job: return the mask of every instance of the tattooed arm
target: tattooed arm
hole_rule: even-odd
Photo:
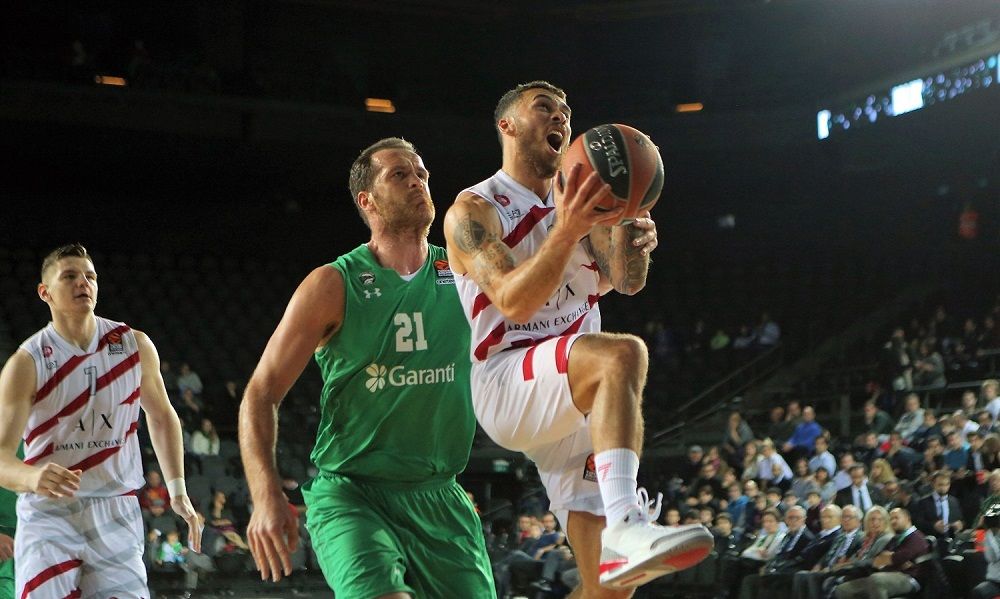
[[[494,206],[472,193],[461,194],[446,215],[444,225],[450,264],[454,272],[472,277],[506,318],[521,323],[527,322],[552,296],[562,282],[562,275],[576,245],[596,224],[619,218],[619,212],[599,213],[594,208],[608,190],[595,174],[576,184],[578,169],[574,169],[564,190],[564,198],[556,203],[557,214],[556,222],[545,241],[534,255],[519,264],[501,238],[502,227]]]
[[[649,253],[658,245],[655,224],[646,212],[630,224],[621,226],[596,226],[590,233],[588,240],[601,274],[602,293],[612,289],[626,295],[635,295],[645,286],[650,260]]]

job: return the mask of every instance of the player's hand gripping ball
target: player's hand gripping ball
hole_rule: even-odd
[[[635,219],[637,215],[652,208],[659,199],[663,187],[664,173],[662,160],[658,149],[648,136],[632,127],[620,124],[606,124],[591,128],[573,141],[562,162],[562,172],[567,175],[575,164],[582,164],[578,180],[582,181],[593,171],[597,171],[600,179],[611,186],[611,194],[598,205],[598,210],[608,211],[620,206],[625,207],[619,224],[625,224]]]

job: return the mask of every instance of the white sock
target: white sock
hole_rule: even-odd
[[[605,510],[607,522],[609,526],[623,520],[631,508],[637,506],[637,475],[639,467],[639,458],[636,452],[626,448],[616,448],[597,453],[595,457],[595,465],[599,487]]]

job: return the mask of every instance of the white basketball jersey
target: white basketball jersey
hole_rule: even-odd
[[[39,331],[20,346],[32,356],[36,367],[37,385],[36,395],[23,436],[25,443],[25,463],[35,465],[53,462],[72,470],[83,470],[80,488],[76,495],[82,497],[110,497],[139,489],[144,483],[139,447],[136,436],[140,409],[141,365],[135,335],[127,325],[96,316],[97,332],[86,351],[65,340],[56,331],[52,323]]]
[[[465,314],[470,323],[472,334],[471,352],[473,361],[482,361],[493,354],[507,349],[531,346],[556,336],[600,331],[599,290],[598,265],[582,240],[576,247],[564,271],[561,286],[543,307],[524,325],[506,319],[471,277],[456,274],[456,283]],[[490,178],[466,190],[479,196],[493,205],[499,214],[503,230],[503,241],[510,248],[518,264],[525,261],[539,250],[555,220],[553,197],[551,190],[544,203],[531,191],[500,170]]]

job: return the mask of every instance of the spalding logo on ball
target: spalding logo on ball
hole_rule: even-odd
[[[649,137],[632,127],[620,124],[607,124],[593,127],[575,139],[569,148],[563,160],[562,171],[567,174],[577,163],[582,165],[578,180],[582,182],[593,170],[597,172],[602,181],[610,185],[612,195],[601,202],[597,209],[607,211],[623,205],[624,210],[620,224],[630,222],[642,211],[649,210],[655,205],[662,191],[664,176],[663,163],[658,150]]]

